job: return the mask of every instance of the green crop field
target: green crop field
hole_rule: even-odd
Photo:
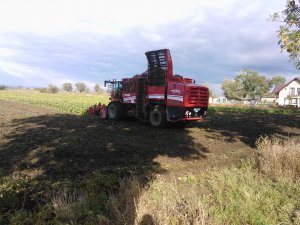
[[[4,90],[0,92],[0,100],[7,100],[14,101],[36,105],[45,107],[58,109],[62,111],[83,114],[89,106],[96,104],[100,102],[106,104],[109,102],[107,93],[102,95],[90,94],[68,93],[58,93],[54,94],[50,93],[40,93],[39,91],[31,90]]]
[[[58,109],[62,111],[81,114],[84,113],[89,106],[96,104],[100,102],[108,105],[109,99],[109,94],[96,95],[98,94],[64,93],[58,93],[54,94],[50,93],[41,93],[36,90],[2,90],[0,93],[0,100],[7,100],[20,102],[30,104],[37,105],[45,107]],[[286,109],[273,107],[263,106],[247,106],[243,105],[223,106],[209,105],[209,113],[218,112],[230,112],[253,113],[280,114],[290,114],[297,113],[297,109]]]

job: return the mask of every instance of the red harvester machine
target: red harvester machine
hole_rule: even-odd
[[[101,104],[88,108],[88,114],[93,115],[99,115],[103,118],[107,118],[113,120],[120,120],[126,117],[134,116],[136,118],[149,121],[152,126],[157,127],[164,127],[169,122],[200,120],[205,118],[207,114],[209,92],[207,87],[194,84],[192,79],[173,74],[171,54],[168,49],[150,51],[145,53],[148,60],[148,70],[142,74],[120,80],[105,81],[105,86],[110,83],[111,89],[111,93],[110,102],[107,107]]]

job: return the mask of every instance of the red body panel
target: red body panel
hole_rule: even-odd
[[[170,81],[168,82],[167,93],[167,106],[184,106],[185,94],[185,84],[181,83],[179,83]]]
[[[181,83],[175,82],[168,82],[167,101],[167,106],[172,106],[193,107],[208,107],[208,88],[203,86],[192,84]]]
[[[208,107],[209,93],[208,88],[204,86],[203,86],[191,84],[185,86],[185,97],[184,106],[187,107]]]
[[[147,89],[147,91],[148,99],[157,100],[161,100],[165,101],[165,92],[166,88],[161,86],[149,86]]]

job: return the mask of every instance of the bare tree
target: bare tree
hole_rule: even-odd
[[[55,86],[50,84],[48,87],[48,92],[51,93],[57,93],[58,91],[58,87]]]
[[[73,89],[73,87],[71,83],[64,83],[63,86],[63,90],[68,91],[66,92],[71,92]]]
[[[98,93],[103,93],[103,89],[101,88],[99,84],[96,84],[94,87],[95,92]]]
[[[81,82],[79,82],[75,84],[77,91],[81,92],[80,93],[85,91],[87,87],[85,83]]]

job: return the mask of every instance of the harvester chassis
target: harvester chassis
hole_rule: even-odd
[[[148,121],[153,127],[165,127],[168,122],[172,122],[202,120],[207,117],[208,99],[208,88],[204,86],[196,85],[192,79],[173,74],[171,54],[168,49],[162,49],[160,50],[145,52],[148,60],[148,70],[140,75],[136,75],[131,78],[124,78],[120,80],[105,81],[105,86],[110,83],[111,92],[110,102],[107,107],[101,104],[89,108],[88,113],[91,115],[99,115],[103,118],[107,118],[113,120],[121,120],[127,117],[135,117],[141,120]]]

